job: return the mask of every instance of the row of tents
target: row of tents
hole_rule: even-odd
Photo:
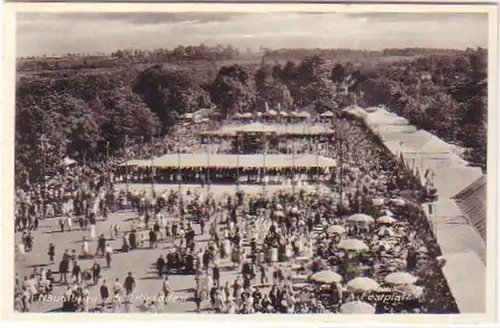
[[[232,116],[233,119],[240,120],[259,118],[263,117],[264,118],[274,118],[278,117],[283,118],[308,119],[311,117],[311,114],[305,111],[299,111],[301,112],[293,111],[289,112],[283,111],[270,110],[265,112],[258,112],[252,113],[248,112],[244,113],[237,113]]]
[[[438,196],[443,199],[451,198],[483,176],[482,168],[469,166],[468,162],[461,158],[464,149],[444,141],[426,130],[420,130],[414,126],[409,124],[408,120],[388,111],[382,107],[374,107],[365,109],[355,106],[350,106],[343,111],[363,120],[370,130],[381,138],[386,148],[393,154],[404,160],[407,166],[411,168],[416,175],[420,176],[423,185],[430,179],[438,191]]]
[[[403,160],[406,164],[424,183],[431,182],[437,190],[439,199],[435,202],[423,204],[424,211],[428,217],[446,263],[443,272],[461,313],[482,313],[486,311],[485,297],[486,293],[486,226],[487,219],[486,176],[479,167],[471,167],[461,156],[464,150],[444,141],[432,134],[409,124],[408,120],[388,111],[382,107],[363,108],[352,106],[342,110],[346,113],[355,116],[364,121],[365,125],[375,134],[379,136],[387,149],[394,155]],[[475,281],[470,284],[463,284],[463,281]]]

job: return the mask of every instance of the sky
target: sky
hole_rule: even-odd
[[[379,13],[361,14],[341,13],[201,13],[60,13],[56,14],[38,13],[18,13],[16,19],[16,57],[48,54],[111,52],[121,48],[151,49],[164,48],[170,49],[180,45],[197,45],[203,43],[209,46],[220,44],[230,44],[243,50],[249,47],[254,50],[263,47],[274,49],[281,48],[342,48],[376,50],[387,48],[422,47],[464,49],[468,47],[488,47],[488,19],[486,14],[459,13],[433,14],[403,13],[399,14]]]

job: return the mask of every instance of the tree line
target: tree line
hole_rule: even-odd
[[[354,104],[369,106],[383,104],[419,127],[431,131],[446,140],[469,149],[467,156],[473,162],[486,167],[486,125],[487,113],[486,50],[467,50],[457,55],[432,55],[415,58],[409,61],[381,62],[375,67],[365,68],[358,63],[335,63],[317,55],[307,56],[301,60],[278,63],[267,55],[253,65],[225,64],[172,67],[168,65],[157,64],[144,68],[125,66],[110,70],[70,73],[60,71],[55,74],[20,76],[16,88],[16,176],[18,182],[39,179],[45,158],[45,167],[49,170],[56,168],[65,155],[81,161],[101,158],[122,148],[129,142],[146,142],[156,137],[167,135],[183,114],[194,112],[202,108],[213,108],[226,118],[238,112],[264,111],[267,106],[284,110],[306,110],[319,113],[329,110],[337,112],[343,107]]]

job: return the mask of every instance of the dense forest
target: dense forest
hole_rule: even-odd
[[[71,54],[61,57],[20,58],[17,65],[18,77],[16,92],[16,172],[18,181],[39,179],[44,152],[48,170],[55,169],[63,157],[70,156],[78,160],[103,157],[105,153],[118,151],[127,142],[138,140],[148,141],[157,136],[166,135],[182,114],[196,111],[202,108],[212,108],[226,117],[237,112],[262,111],[267,102],[271,108],[280,105],[283,110],[302,109],[320,113],[328,110],[337,111],[347,105],[372,106],[382,104],[420,128],[429,130],[445,140],[466,148],[468,160],[486,169],[487,103],[487,51],[483,49],[468,49],[464,51],[433,49],[389,49],[379,52],[345,50],[261,49],[260,53],[241,53],[229,46],[207,47],[203,45],[156,51],[120,50],[108,56],[101,54]]]

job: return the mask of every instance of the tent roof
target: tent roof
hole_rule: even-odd
[[[398,133],[412,133],[417,132],[417,128],[415,126],[411,125],[381,125],[373,128],[373,130],[377,132],[382,138],[383,140],[386,135],[390,136],[391,134]]]
[[[442,270],[459,309],[463,313],[479,313],[485,311],[485,306],[484,299],[486,284],[486,272],[485,268],[486,258],[486,246],[485,242],[478,233],[467,221],[457,206],[452,200],[440,200],[436,203],[434,215],[428,216],[437,232],[437,240],[442,252],[442,256],[447,261]],[[428,204],[422,204],[425,213],[428,214]],[[463,281],[470,281],[470,284],[464,284]]]
[[[260,168],[264,167],[268,168],[297,167],[303,167],[307,168],[318,167],[332,167],[336,166],[336,160],[320,156],[310,155],[295,155],[295,160],[293,155],[265,155],[261,154],[255,155],[242,155],[210,154],[210,156],[207,154],[168,154],[151,160],[137,160],[125,162],[120,166],[159,167],[203,168],[207,167],[214,168]]]
[[[407,148],[412,149],[416,152],[420,152],[427,142],[428,143],[431,139],[435,138],[435,136],[428,132],[423,130],[418,130],[417,132],[411,133],[397,132],[389,134],[384,135],[384,140],[387,141],[396,140],[402,142]]]
[[[471,251],[461,253],[445,255],[446,263],[442,270],[460,312],[464,314],[471,314],[484,313],[487,311],[486,306],[486,267],[478,255]]]
[[[226,126],[218,130],[214,131],[202,132],[201,135],[226,136],[235,136],[238,132],[257,133],[261,132],[274,133],[285,135],[308,135],[329,134],[334,132],[333,130],[321,125],[313,125],[313,126],[301,124],[264,124],[257,122],[248,124],[236,126]]]
[[[482,237],[486,240],[487,216],[487,205],[486,201],[487,191],[487,182],[486,175],[483,176],[453,197],[464,215],[468,218]]]
[[[406,119],[388,111],[384,109],[379,109],[379,110],[367,114],[365,120],[367,124],[371,126],[374,125],[408,125],[409,121]]]
[[[414,163],[415,167],[419,168],[422,177],[426,170],[433,170],[433,171],[437,169],[466,166],[468,163],[459,157],[453,154],[423,154],[421,155],[409,153],[403,153],[403,158],[410,168]]]
[[[457,167],[445,167],[433,169],[434,174],[434,185],[438,192],[439,198],[444,199],[451,198],[479,179],[483,174],[482,169],[478,167],[455,166]]]

